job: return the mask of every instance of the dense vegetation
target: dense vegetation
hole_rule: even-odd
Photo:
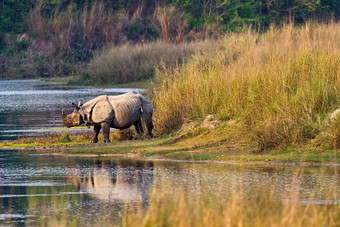
[[[114,14],[124,11],[131,18],[132,15],[140,17],[134,21],[135,23],[127,30],[150,28],[149,33],[152,29],[157,30],[152,24],[151,17],[160,7],[164,8],[175,7],[177,12],[172,13],[182,12],[184,19],[188,22],[189,28],[198,30],[213,24],[221,29],[225,31],[230,30],[234,31],[242,28],[244,24],[252,24],[258,27],[267,27],[272,23],[280,23],[292,20],[298,24],[310,19],[326,19],[339,17],[340,9],[340,3],[336,0],[312,0],[308,1],[300,0],[289,0],[283,1],[275,0],[271,1],[263,0],[237,1],[233,0],[229,1],[221,0],[201,0],[197,1],[189,0],[161,0],[157,1],[149,0],[141,0],[137,1],[129,0],[120,0],[116,1],[102,0],[94,1],[94,4],[88,5],[88,1],[78,0],[3,0],[0,8],[1,20],[0,29],[2,33],[11,32],[15,33],[30,32],[27,26],[30,19],[29,17],[33,10],[39,8],[42,15],[47,19],[55,16],[55,14],[63,14],[69,10],[74,12],[90,10],[97,7],[97,4],[104,5],[105,11]],[[137,26],[138,22],[146,26],[142,27]]]
[[[158,40],[175,43],[218,37],[226,32],[239,32],[247,26],[260,31],[266,31],[272,23],[279,25],[289,22],[300,24],[312,19],[321,21],[338,20],[340,13],[340,2],[336,0],[310,1],[299,0],[289,1],[280,1],[254,0],[248,1],[202,0],[198,1],[188,0],[162,0],[156,1],[146,0],[142,1],[122,0],[116,1],[100,0],[91,2],[80,0],[3,0],[0,6],[0,77],[6,78],[25,77],[23,78],[81,75],[87,81],[92,78],[93,64],[91,69],[85,70],[96,52],[107,46],[150,42]],[[127,82],[114,78],[111,82]],[[138,80],[132,72],[128,77]],[[150,70],[147,70],[145,77],[150,77]],[[101,77],[114,75],[110,73]],[[170,55],[175,53],[165,53]],[[171,57],[177,61],[176,57]]]
[[[256,142],[258,151],[301,146],[314,139],[318,140],[329,149],[340,147],[339,121],[333,123],[333,127],[327,128],[328,122],[327,118],[339,105],[340,89],[340,24],[331,23],[327,25],[315,24],[311,23],[301,27],[295,27],[291,25],[284,26],[282,29],[272,28],[267,32],[262,34],[250,31],[239,34],[230,34],[219,40],[214,46],[197,55],[185,66],[157,73],[157,82],[154,87],[153,94],[154,105],[156,112],[157,129],[163,133],[176,131],[188,120],[203,119],[207,114],[212,114],[225,121],[227,126],[223,129],[225,138],[235,137],[238,144],[241,140],[248,144]]]

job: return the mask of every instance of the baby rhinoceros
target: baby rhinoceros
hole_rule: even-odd
[[[103,95],[89,101],[84,104],[80,100],[78,105],[71,103],[76,107],[71,115],[66,115],[62,109],[62,115],[63,125],[67,127],[79,126],[84,123],[87,125],[93,125],[94,127],[93,138],[91,142],[96,143],[98,142],[98,135],[101,129],[103,131],[104,141],[102,142],[110,142],[109,137],[110,127],[118,129],[126,129],[133,125],[135,126],[136,130],[139,135],[143,133],[142,120],[145,122],[149,136],[152,137],[152,133],[153,125],[152,121],[153,109],[149,100],[139,93],[133,91],[122,95],[116,96],[111,96]]]

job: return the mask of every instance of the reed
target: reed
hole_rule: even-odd
[[[87,4],[81,9],[75,9],[71,3],[66,10],[60,11],[59,8],[54,9],[54,13],[49,17],[44,14],[44,10],[41,8],[41,4],[37,3],[34,8],[30,12],[28,19],[29,32],[32,37],[30,48],[32,55],[39,55],[49,56],[67,53],[79,60],[86,60],[91,57],[94,49],[102,47],[109,43],[118,43],[121,38],[121,30],[125,28],[130,22],[127,13],[123,12],[115,13],[108,9],[102,1],[95,1],[91,4]]]
[[[178,42],[184,39],[184,37],[188,32],[189,24],[185,17],[185,14],[179,9],[173,6],[164,7],[158,6],[154,9],[154,13],[152,19],[152,23],[160,35],[160,39],[164,41],[176,41]]]
[[[232,120],[238,123],[237,132],[241,139],[246,137],[257,142],[259,151],[263,151],[286,147],[296,147],[315,137],[321,132],[326,119],[333,110],[339,105],[340,65],[340,24],[335,23],[323,24],[308,23],[301,27],[295,27],[289,23],[281,28],[271,27],[268,32],[261,34],[248,30],[238,34],[229,34],[217,42],[214,46],[195,56],[187,65],[166,71],[158,71],[157,80],[161,82],[155,83],[152,95],[156,112],[155,116],[158,133],[165,133],[177,131],[186,119],[201,119],[209,114],[213,114],[224,120]]]

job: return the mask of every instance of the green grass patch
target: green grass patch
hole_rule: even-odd
[[[80,76],[71,76],[67,77],[62,77],[44,78],[40,78],[41,81],[50,82],[74,86],[93,85],[93,82],[89,79],[87,80]],[[146,89],[150,87],[152,82],[152,79],[145,79],[140,81],[125,83],[117,84],[109,83],[105,84],[101,84],[100,87],[105,88],[141,88]]]
[[[40,80],[46,82],[50,82],[64,84],[69,84],[71,80],[72,81],[75,80],[80,76],[68,76],[66,77],[60,77],[44,78],[40,78]]]

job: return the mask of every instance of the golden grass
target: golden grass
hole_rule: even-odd
[[[181,65],[196,51],[203,47],[212,43],[208,41],[188,42],[184,42],[175,44],[159,41],[149,43],[132,45],[128,44],[120,46],[115,46],[105,49],[99,54],[94,56],[94,58],[90,63],[87,72],[92,78],[93,81],[97,84],[109,84],[133,82],[153,77],[155,72],[155,68],[160,68],[166,65],[168,67],[174,67],[177,65]]]
[[[214,114],[222,119],[238,121],[238,127],[233,133],[241,139],[256,141],[260,151],[286,147],[296,147],[317,136],[320,132],[326,118],[339,104],[340,66],[340,24],[335,23],[323,24],[309,23],[302,27],[295,27],[291,25],[286,25],[281,28],[272,27],[268,32],[262,34],[246,31],[240,34],[229,34],[215,44],[213,48],[207,49],[202,53],[198,54],[184,67],[158,73],[157,77],[159,82],[154,85],[153,100],[155,111],[156,129],[160,133],[174,132],[179,129],[186,119],[197,119],[202,118],[209,114]]]

